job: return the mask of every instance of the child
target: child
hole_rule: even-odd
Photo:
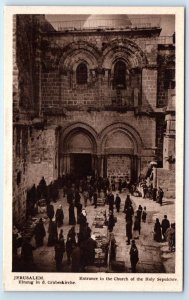
[[[147,207],[144,207],[142,214],[142,220],[145,224],[147,215],[146,208]]]

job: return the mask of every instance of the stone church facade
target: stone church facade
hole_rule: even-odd
[[[15,220],[22,222],[25,218],[27,189],[34,184],[38,184],[43,175],[48,184],[64,174],[72,173],[79,176],[88,175],[111,177],[126,177],[130,182],[135,182],[151,161],[157,161],[156,175],[157,179],[156,185],[166,186],[166,197],[174,197],[175,129],[175,109],[174,105],[175,91],[175,51],[174,36],[166,39],[159,39],[161,28],[148,23],[143,25],[132,24],[131,20],[126,16],[120,26],[120,18],[112,23],[111,16],[106,15],[106,25],[108,19],[108,26],[89,26],[89,21],[81,27],[61,28],[57,30],[46,20],[44,15],[18,15],[14,17],[13,40],[14,51],[13,88],[13,213]],[[92,22],[96,19],[93,15]]]

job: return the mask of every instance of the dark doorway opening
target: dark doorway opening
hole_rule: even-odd
[[[82,177],[87,176],[92,174],[92,159],[91,154],[74,154],[73,160],[74,164],[74,174],[79,177]]]

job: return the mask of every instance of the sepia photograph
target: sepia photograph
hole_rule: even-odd
[[[66,273],[78,273],[80,281],[90,280],[89,273],[116,275],[132,276],[148,274],[171,275],[176,274],[176,255],[182,256],[182,210],[177,214],[177,201],[183,205],[182,181],[180,187],[182,192],[177,196],[176,179],[182,172],[183,130],[184,115],[179,121],[181,130],[179,138],[177,130],[177,82],[179,78],[176,61],[177,55],[177,34],[175,13],[150,13],[128,13],[124,10],[108,13],[85,13],[80,7],[80,13],[74,13],[74,9],[69,13],[27,13],[12,13],[12,81],[8,82],[12,86],[11,119],[12,147],[11,151],[12,167],[11,207],[10,218],[12,232],[8,232],[12,239],[11,254],[11,274],[20,274],[20,283],[32,279],[26,278],[21,274],[39,275],[39,280],[43,278],[42,274],[53,273],[51,277],[62,276]],[[174,279],[165,276],[167,285],[174,284]],[[181,230],[177,246],[177,225]],[[181,90],[179,107],[184,106]],[[177,157],[180,160],[181,168],[176,168]],[[181,146],[181,154],[175,150]]]

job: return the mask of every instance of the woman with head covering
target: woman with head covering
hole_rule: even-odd
[[[35,228],[34,231],[35,238],[36,242],[36,248],[42,246],[43,246],[43,240],[46,234],[42,219],[41,217],[38,223],[37,223]]]
[[[75,225],[76,223],[75,215],[74,208],[74,204],[72,203],[70,203],[69,208],[69,225]]]
[[[61,229],[58,240],[57,241],[55,244],[55,253],[56,269],[57,271],[61,271],[63,257],[65,250],[65,246],[63,234],[63,230]]]
[[[59,205],[59,207],[56,211],[56,216],[55,214],[57,226],[59,227],[63,225],[64,215],[62,207],[62,205]]]
[[[154,240],[158,242],[161,242],[162,240],[162,238],[161,225],[158,218],[156,218],[156,222],[154,226]]]

